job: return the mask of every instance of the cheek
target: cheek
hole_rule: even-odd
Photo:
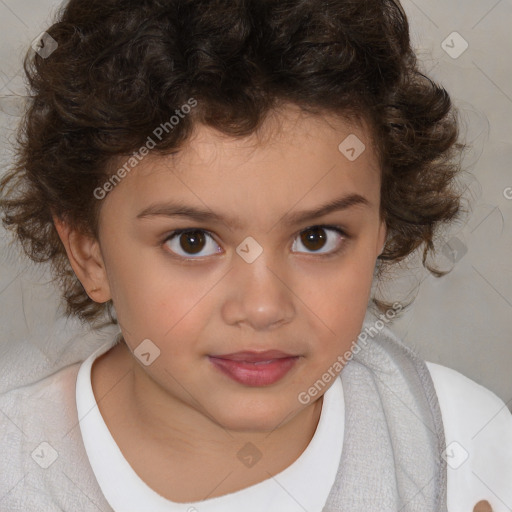
[[[130,251],[126,245],[119,243],[109,246],[105,251],[108,280],[113,301],[120,324],[128,333],[133,332],[140,336],[150,336],[144,330],[154,332],[154,328],[157,324],[156,320],[162,311],[163,299],[170,300],[166,314],[171,316],[175,310],[173,302],[177,302],[179,285],[172,286],[171,277],[160,268],[160,264],[148,264],[148,258],[145,250],[138,249]],[[172,300],[174,294],[176,301]]]
[[[373,278],[374,262],[363,251],[355,251],[336,264],[332,264],[316,276],[316,282],[309,281],[308,286],[312,299],[328,318],[346,318],[357,311],[366,309]]]
[[[132,340],[148,338],[153,340],[160,346],[173,346],[173,351],[177,356],[193,343],[209,314],[214,296],[212,289],[218,277],[213,276],[206,278],[193,270],[156,264],[143,267],[136,265],[132,266],[129,262],[123,262],[122,271],[117,273],[119,286],[116,291],[117,303],[114,302],[120,323],[128,333],[132,333]]]
[[[374,265],[370,258],[358,257],[354,253],[354,257],[346,260],[340,265],[339,270],[329,271],[329,279],[322,279],[322,286],[311,287],[309,306],[319,319],[317,325],[320,330],[321,345],[324,349],[323,353],[327,359],[345,352],[359,335],[366,312],[370,296]]]

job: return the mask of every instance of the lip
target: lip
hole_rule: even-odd
[[[275,350],[261,352],[248,351],[216,356],[208,356],[211,363],[224,374],[233,380],[241,384],[253,387],[267,386],[279,381],[290,371],[300,357]]]
[[[287,353],[277,350],[269,350],[265,351],[243,351],[229,354],[210,356],[215,358],[236,361],[251,362],[255,362],[268,361],[272,359],[278,359],[282,358],[295,357],[291,354]]]

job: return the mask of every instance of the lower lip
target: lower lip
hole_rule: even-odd
[[[217,358],[209,356],[209,360],[226,375],[237,382],[245,385],[254,387],[270,385],[282,379],[291,369],[296,363],[298,356],[270,360],[269,362],[251,363]]]

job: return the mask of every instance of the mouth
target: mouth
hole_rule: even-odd
[[[275,383],[283,378],[295,365],[300,356],[292,355],[280,351],[272,350],[271,351],[257,352],[250,351],[233,353],[223,355],[207,356],[214,367],[233,380],[241,384],[252,387],[268,386]]]

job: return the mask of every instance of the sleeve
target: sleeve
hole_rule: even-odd
[[[448,478],[447,502],[449,512],[473,511],[476,504],[486,499],[491,506],[493,512],[510,512],[512,508],[512,415],[504,402],[491,391],[452,369],[435,363],[427,362],[439,401],[446,436],[446,449],[441,455],[448,463]]]

